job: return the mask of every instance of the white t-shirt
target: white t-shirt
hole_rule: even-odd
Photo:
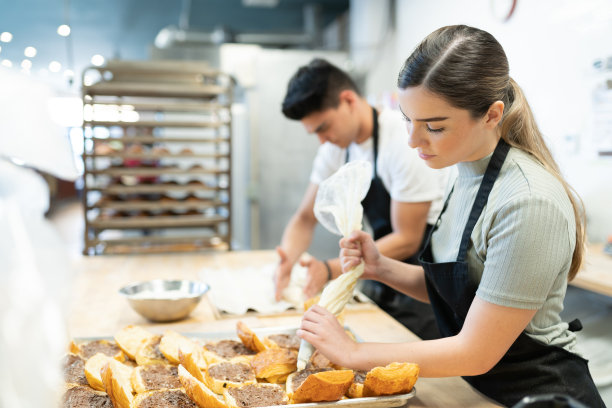
[[[443,197],[448,177],[448,170],[438,170],[429,168],[418,156],[415,150],[408,145],[408,136],[403,119],[398,111],[384,110],[379,115],[379,133],[377,167],[376,171],[392,199],[398,202],[432,202],[427,221],[430,224],[434,224],[443,206]],[[373,164],[373,138],[371,137],[361,144],[352,143],[348,148],[341,148],[331,143],[327,142],[320,146],[314,160],[310,180],[314,184],[318,185],[324,180],[336,172],[346,162],[346,151],[349,150],[349,161],[358,160],[366,160]]]

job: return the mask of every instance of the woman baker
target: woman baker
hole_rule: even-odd
[[[590,374],[586,360],[577,353],[575,331],[580,322],[565,323],[560,317],[568,281],[578,273],[584,256],[585,228],[581,203],[561,174],[536,124],[531,110],[520,88],[509,75],[508,60],[501,45],[487,32],[467,26],[448,26],[437,30],[425,38],[404,64],[398,79],[400,107],[404,115],[411,145],[428,166],[438,169],[457,164],[458,175],[448,194],[444,208],[420,258],[421,266],[404,264],[380,255],[368,233],[357,231],[341,241],[341,263],[345,271],[364,261],[365,271],[362,278],[380,281],[419,300],[432,303],[442,339],[396,344],[357,343],[348,337],[333,315],[319,306],[313,307],[305,314],[298,335],[315,346],[323,354],[338,365],[363,370],[397,361],[418,362],[423,377],[463,376],[473,387],[503,405],[512,406],[525,396],[550,393],[567,395],[593,408],[605,407]]]

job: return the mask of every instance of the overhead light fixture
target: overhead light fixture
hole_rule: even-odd
[[[32,65],[32,62],[28,59],[23,59],[21,63],[21,67],[25,70],[27,70],[31,69]]]
[[[91,57],[91,63],[95,66],[101,66],[104,64],[105,60],[105,58],[101,55],[97,54]]]
[[[60,71],[61,69],[61,63],[60,63],[57,61],[51,61],[49,65],[49,71],[55,73]]]
[[[27,57],[32,58],[36,56],[37,52],[36,48],[35,48],[31,46],[27,46],[24,51],[24,55]]]
[[[3,42],[8,43],[12,41],[13,37],[13,35],[9,32],[2,32],[0,35],[0,41]]]
[[[70,70],[71,69],[66,69],[63,74],[65,78],[73,78],[74,76],[74,71]]]
[[[57,34],[61,36],[66,37],[70,35],[71,31],[71,29],[69,25],[63,24],[57,28]]]
[[[3,59],[5,60],[2,60],[1,65],[8,68],[11,68],[13,65],[11,61],[7,59]]]

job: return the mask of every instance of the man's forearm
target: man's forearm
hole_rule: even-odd
[[[297,261],[301,254],[307,250],[310,245],[316,224],[309,221],[298,215],[294,215],[286,227],[281,240],[281,246],[286,252],[290,263],[293,264]]]
[[[408,258],[416,254],[420,247],[422,236],[415,234],[410,234],[410,235],[393,232],[376,240],[376,245],[380,253],[383,255],[400,261]]]

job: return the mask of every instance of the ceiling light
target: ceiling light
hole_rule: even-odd
[[[24,51],[24,55],[27,57],[32,58],[36,56],[37,52],[36,48],[35,48],[31,46],[27,46]]]
[[[61,36],[66,37],[70,35],[71,30],[70,26],[69,26],[65,24],[61,24],[57,29],[57,33]]]
[[[2,32],[0,35],[0,41],[3,42],[7,43],[12,41],[13,37],[13,35],[9,32]]]
[[[63,76],[67,78],[71,78],[74,77],[74,72],[71,70],[70,69],[66,69],[63,74]]]
[[[91,63],[95,66],[101,66],[104,64],[105,60],[103,56],[98,54],[95,55],[91,57]]]
[[[11,68],[13,64],[12,63],[10,60],[6,59],[4,59],[3,61],[2,59],[1,65],[8,68]]]
[[[59,72],[61,69],[61,65],[60,63],[56,61],[52,61],[49,65],[49,71],[50,71],[54,73]]]
[[[26,70],[29,70],[32,66],[32,62],[30,60],[26,59],[24,59],[21,63],[21,67]]]

